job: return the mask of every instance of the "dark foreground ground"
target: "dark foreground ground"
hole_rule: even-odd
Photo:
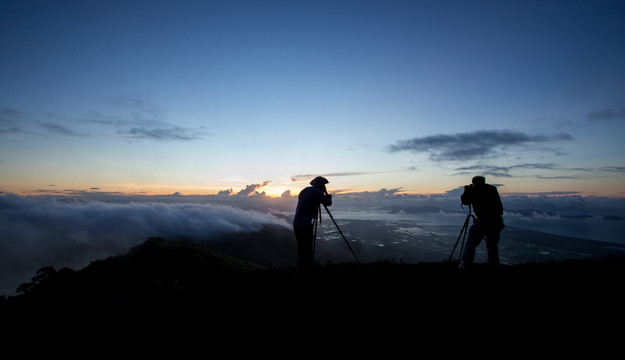
[[[559,339],[567,339],[567,346],[573,346],[580,335],[588,346],[590,338],[600,333],[604,343],[601,350],[620,337],[624,311],[623,279],[625,259],[618,256],[596,259],[507,265],[494,272],[481,265],[470,271],[462,271],[452,262],[410,264],[384,261],[362,264],[326,264],[318,267],[311,277],[301,277],[293,267],[266,268],[194,244],[153,238],[125,254],[97,261],[80,270],[42,268],[30,283],[21,285],[20,295],[0,299],[0,319],[3,329],[35,329],[53,334],[61,327],[80,332],[109,329],[111,333],[143,334],[148,331],[171,335],[187,331],[215,338],[270,337],[279,342],[286,336],[308,338],[311,345],[328,337],[335,341],[361,344],[389,337],[423,347],[433,339],[439,343],[456,343],[471,336],[477,339],[475,346],[486,346],[489,342],[516,339],[517,352],[522,350],[529,338],[553,344]]]

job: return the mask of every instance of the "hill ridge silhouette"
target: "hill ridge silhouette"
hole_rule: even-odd
[[[496,272],[479,263],[472,271],[460,271],[455,262],[406,263],[384,260],[362,264],[342,263],[318,265],[313,276],[302,278],[293,266],[266,267],[225,254],[195,243],[150,238],[126,253],[94,261],[81,270],[41,268],[31,282],[20,286],[20,294],[0,300],[0,317],[5,323],[44,320],[77,319],[84,321],[122,320],[152,317],[166,319],[210,316],[214,321],[225,308],[230,316],[287,318],[297,303],[315,304],[314,312],[338,311],[348,303],[374,312],[384,308],[387,314],[419,307],[442,312],[455,308],[461,303],[479,308],[486,305],[516,308],[520,313],[539,312],[584,299],[584,308],[600,306],[604,310],[623,296],[620,292],[621,275],[625,269],[625,259],[620,256],[610,256],[603,259],[577,259],[538,263],[504,265]]]

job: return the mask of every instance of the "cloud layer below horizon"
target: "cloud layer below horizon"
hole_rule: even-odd
[[[39,268],[46,266],[82,268],[94,260],[121,253],[153,236],[177,240],[183,239],[208,244],[231,234],[260,232],[267,226],[279,226],[290,232],[291,226],[288,219],[293,214],[298,198],[290,195],[277,198],[263,196],[256,191],[268,182],[248,185],[247,191],[218,195],[194,196],[173,195],[163,196],[122,196],[94,192],[60,196],[21,196],[13,194],[0,195],[0,295],[14,292],[18,285],[28,281]],[[625,231],[625,199],[601,197],[583,197],[573,193],[518,194],[509,194],[503,198],[506,224],[527,229],[569,236],[622,243],[620,235]],[[462,222],[467,210],[460,206],[459,199],[462,190],[461,186],[443,194],[427,195],[402,194],[401,189],[383,189],[374,192],[336,193],[331,211],[337,219],[407,220],[434,225],[456,225]]]
[[[257,232],[267,225],[288,226],[285,220],[272,215],[228,206],[203,204],[180,204],[146,203],[113,204],[95,201],[79,202],[49,197],[26,198],[14,195],[0,195],[0,294],[12,293],[20,283],[28,281],[40,267],[51,265],[57,267],[84,267],[94,260],[121,253],[153,236],[171,239],[183,239],[209,242],[227,234]]]

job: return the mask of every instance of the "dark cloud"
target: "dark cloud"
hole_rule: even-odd
[[[247,185],[245,189],[240,190],[237,194],[238,195],[246,196],[257,195],[264,195],[264,191],[263,193],[258,193],[256,190],[268,185],[272,181],[264,181],[263,183],[259,184],[253,184]]]
[[[581,195],[581,191],[550,191],[546,192],[535,192],[527,193],[529,192],[519,193],[508,193],[507,196],[511,197],[511,198],[515,196],[529,196],[536,197],[541,196],[539,197],[548,196],[572,196]]]
[[[70,121],[57,118],[52,114],[47,115],[48,121],[42,121],[37,119],[29,120],[23,112],[12,108],[0,107],[0,133],[27,133],[35,135],[41,134],[34,127],[44,128],[48,134],[67,136],[94,136],[94,129],[79,132],[71,128],[69,124],[76,126],[83,124],[95,124],[103,127],[107,130],[96,132],[100,135],[108,130],[111,136],[120,135],[127,138],[139,140],[172,141],[190,141],[203,138],[207,133],[201,128],[195,128],[176,125],[161,120],[163,111],[157,108],[150,107],[141,100],[130,97],[118,99],[110,102],[127,112],[120,117],[110,116],[97,113],[91,114],[89,118],[85,118]]]
[[[514,174],[514,170],[522,169],[552,171],[556,171],[569,173],[572,175],[548,175],[543,172],[531,175],[522,175],[525,177],[532,177],[545,180],[560,179],[575,179],[586,178],[590,176],[596,175],[602,172],[625,173],[625,167],[621,166],[607,166],[596,168],[589,167],[585,168],[575,167],[577,168],[569,168],[563,167],[550,163],[523,163],[507,166],[497,166],[481,164],[477,164],[469,166],[459,167],[454,170],[458,171],[452,175],[466,175],[477,174],[488,175],[507,178],[519,176]]]
[[[234,192],[232,188],[229,188],[231,189],[223,190],[219,191],[218,194],[219,195],[230,195],[234,194]]]
[[[588,121],[592,122],[599,121],[623,120],[625,120],[625,110],[617,111],[610,109],[606,109],[599,111],[593,112],[588,115]]]
[[[106,119],[104,115],[96,114],[89,118],[82,121],[102,126],[108,129],[112,130],[114,134],[133,139],[142,140],[169,141],[191,141],[201,139],[207,134],[202,128],[197,128],[185,127],[155,120],[134,120]]]
[[[571,179],[579,179],[579,177],[577,176],[569,175],[571,176],[561,175],[548,176],[544,175],[536,175],[535,177],[539,179],[548,180],[552,180]]]
[[[558,167],[554,164],[528,163],[519,164],[508,166],[498,166],[479,164],[455,168],[458,172],[453,175],[468,175],[473,174],[490,175],[496,177],[514,177],[511,173],[513,170],[520,169],[547,170],[554,170]]]
[[[400,192],[402,188],[400,187],[401,188],[388,189],[384,188],[380,190],[378,194],[382,196],[392,196]]]
[[[607,166],[599,169],[600,171],[609,172],[614,172],[625,173],[625,166]]]
[[[151,126],[135,127],[121,131],[119,132],[122,134],[127,135],[135,139],[143,139],[162,140],[166,141],[173,140],[185,141],[194,140],[200,138],[200,134],[195,130],[167,124],[163,124],[159,126]]]
[[[82,134],[68,128],[66,124],[61,124],[54,114],[46,114],[45,117],[53,121],[41,121],[40,116],[28,114],[19,110],[8,108],[4,108],[0,107],[0,133],[20,133],[38,136],[58,135],[67,136],[87,136],[86,134]],[[43,133],[41,129],[45,130]]]
[[[201,138],[204,132],[199,129],[194,129],[172,124],[164,120],[166,116],[165,110],[155,105],[150,101],[140,95],[134,94],[127,94],[108,99],[110,104],[124,112],[125,121],[111,120],[101,123],[118,127],[118,133],[125,136],[135,139],[143,139],[163,141],[184,141],[195,140]]]
[[[334,195],[343,200],[353,201],[351,202],[368,201],[377,200],[385,198],[392,198],[401,197],[406,195],[402,193],[401,187],[397,188],[389,189],[383,188],[377,191],[366,191],[356,192],[340,190],[336,191],[331,191]]]
[[[4,107],[0,107],[0,134],[5,133],[18,133],[23,131],[19,125],[20,121],[24,114],[24,113],[18,110],[11,108]]]
[[[136,121],[143,121],[147,120],[152,121],[158,121],[164,117],[165,113],[164,109],[154,105],[151,101],[138,94],[123,94],[108,99],[108,103],[112,105],[116,108],[121,109],[126,112],[129,112]]]
[[[219,191],[217,195],[223,195],[228,196],[232,195],[248,197],[246,196],[265,196],[266,194],[265,192],[259,193],[257,190],[270,184],[271,180],[268,181],[265,181],[259,184],[251,184],[247,185],[244,189],[242,189],[237,193],[231,188],[224,190]]]
[[[3,123],[1,119],[0,122],[0,134],[3,133],[7,134],[18,133],[22,132],[23,130],[17,126],[14,125],[9,123]]]
[[[107,99],[107,104],[112,106],[111,112],[106,113],[94,112],[82,119],[82,122],[99,125],[111,131],[115,135],[120,135],[127,138],[138,140],[173,141],[190,141],[203,138],[206,134],[203,128],[187,127],[172,123],[167,120],[166,111],[162,108],[153,104],[154,103],[140,95],[134,94],[127,94],[114,97]]]
[[[44,122],[46,123],[41,123],[40,126],[56,134],[67,136],[78,136],[80,135],[73,131],[68,129],[64,126],[51,122]]]
[[[25,114],[21,111],[16,109],[5,107],[1,107],[0,105],[0,119],[13,119],[17,117],[20,117]]]
[[[428,154],[433,161],[462,161],[498,155],[500,151],[517,147],[535,147],[540,144],[549,144],[555,141],[572,140],[571,136],[564,133],[553,135],[531,135],[521,132],[506,130],[485,130],[468,133],[462,133],[450,135],[443,134],[402,140],[388,147],[389,152],[409,151]]]

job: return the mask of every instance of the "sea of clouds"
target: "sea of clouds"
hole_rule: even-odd
[[[58,197],[25,197],[8,194],[0,197],[0,295],[14,292],[19,284],[29,281],[39,268],[50,265],[56,268],[68,267],[77,269],[88,265],[91,261],[122,253],[151,237],[209,241],[230,233],[257,232],[267,225],[289,226],[284,219],[270,214],[223,205],[205,204],[134,202],[121,204],[96,201],[76,201],[70,198]]]
[[[75,196],[22,196],[11,194],[0,194],[0,295],[14,293],[19,284],[29,281],[39,268],[51,265],[58,269],[65,267],[80,269],[95,260],[123,253],[151,237],[161,237],[172,240],[186,240],[209,244],[214,239],[222,240],[232,234],[260,232],[265,226],[279,226],[291,231],[290,223],[297,201],[297,197],[268,198],[259,194],[233,194],[206,196],[112,196],[108,194],[98,194]],[[560,235],[625,244],[625,199],[583,197],[579,196],[505,196],[503,200],[505,211],[504,218],[506,225]],[[460,188],[441,195],[402,195],[384,189],[378,192],[335,195],[331,212],[336,219],[352,219],[385,221],[403,219],[434,225],[462,225],[468,210],[459,203]]]

